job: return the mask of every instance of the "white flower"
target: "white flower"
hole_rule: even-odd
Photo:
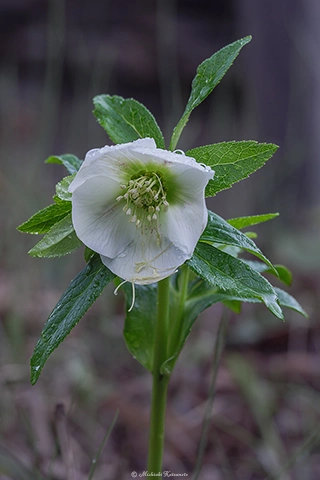
[[[68,189],[72,194],[72,220],[77,235],[84,244],[101,255],[102,262],[116,275],[129,282],[140,284],[147,284],[156,282],[170,275],[193,254],[194,249],[207,223],[207,211],[204,198],[204,190],[209,180],[213,178],[214,172],[208,167],[199,164],[192,158],[185,155],[156,148],[154,139],[144,138],[130,143],[104,147],[89,151],[79,171]]]

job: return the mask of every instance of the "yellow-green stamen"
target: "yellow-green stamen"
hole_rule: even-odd
[[[120,188],[127,191],[122,195],[120,195],[115,199],[119,202],[124,200],[126,202],[122,209],[130,218],[130,222],[135,223],[136,227],[138,228],[143,226],[143,220],[146,219],[150,223],[158,220],[158,216],[162,211],[167,212],[169,205],[167,199],[165,183],[161,172],[155,172],[141,171],[130,179],[127,185],[121,185]]]

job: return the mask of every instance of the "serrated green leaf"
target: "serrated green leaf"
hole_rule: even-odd
[[[119,96],[99,95],[92,99],[95,107],[94,114],[100,124],[107,132],[111,140],[115,143],[124,143],[133,141],[142,138],[150,137],[154,139],[158,148],[163,148],[165,147],[162,133],[154,117],[146,107],[134,99],[125,99]]]
[[[289,286],[291,285],[292,281],[292,274],[290,270],[286,267],[284,265],[280,265],[276,264],[277,265],[273,265],[274,268],[277,272],[277,277],[285,284]],[[259,262],[243,259],[241,260],[246,263],[252,268],[260,273],[269,273],[274,274],[274,270],[270,269],[266,264]]]
[[[273,288],[269,282],[257,272],[240,260],[208,244],[199,242],[195,250],[193,257],[187,262],[191,269],[210,284],[228,293],[233,296],[235,300],[240,300],[253,301],[256,299],[263,302],[272,313],[279,318],[283,320],[283,315],[280,307],[277,301],[277,296]]]
[[[221,217],[213,212],[208,210],[208,222],[206,228],[198,241],[213,244],[222,244],[242,249],[256,256],[268,265],[271,270],[272,268],[277,276],[277,271],[275,271],[272,264],[264,255],[254,242],[244,234],[237,229],[233,227]]]
[[[64,177],[61,181],[57,183],[56,188],[56,192],[57,196],[60,200],[67,201],[71,202],[72,198],[72,193],[68,190],[71,183],[75,177],[75,175],[69,175],[71,176]]]
[[[207,197],[216,195],[220,191],[230,188],[235,183],[246,178],[264,165],[266,161],[272,157],[272,156],[278,148],[275,144],[258,143],[254,141],[234,141],[230,142],[224,142],[195,148],[186,152],[186,155],[195,158],[198,163],[202,163],[213,168],[215,172],[214,179],[209,181],[206,189],[205,196]]]
[[[266,214],[250,216],[240,217],[234,218],[227,220],[228,223],[234,227],[238,229],[241,229],[250,226],[256,225],[273,219],[279,216],[279,213],[269,213],[271,214]]]
[[[279,304],[282,307],[288,308],[293,310],[307,318],[308,318],[308,315],[294,297],[293,297],[289,294],[283,290],[278,288],[279,287],[273,287],[277,295]],[[252,302],[255,303],[259,302],[259,300],[253,298]],[[245,301],[247,300],[242,300]]]
[[[124,285],[124,289],[126,296],[126,308],[127,312],[125,321],[124,334],[125,341],[128,349],[131,353],[147,370],[152,371],[154,343],[154,337],[156,317],[157,293],[157,285],[135,285],[135,299],[134,308],[129,312],[132,301],[132,289],[131,285]]]
[[[287,308],[291,309],[299,313],[308,319],[308,315],[297,301],[296,299],[286,292],[276,287],[274,288],[277,294],[280,305]]]
[[[51,156],[45,160],[45,163],[50,164],[63,164],[71,175],[76,174],[79,169],[82,163],[82,159],[81,161],[76,155],[70,154],[63,154],[65,155],[55,156]]]
[[[50,355],[67,336],[99,296],[107,285],[115,276],[108,268],[103,265],[98,255],[95,255],[86,266],[72,281],[54,308],[46,322],[40,337],[35,348],[30,362],[31,368],[31,383],[35,385],[47,360]]]
[[[75,233],[72,222],[71,213],[70,213],[58,222],[53,225],[48,232],[28,253],[32,256],[41,258],[46,257],[51,257],[62,256],[70,253],[81,246],[82,246],[82,242],[78,238]]]
[[[191,93],[184,112],[180,120],[174,129],[170,145],[170,150],[174,150],[176,146],[183,129],[187,123],[191,113],[212,91],[216,87],[233,63],[243,46],[247,44],[251,40],[251,36],[247,36],[228,45],[217,52],[209,58],[204,61],[198,66],[196,75],[192,82]]]
[[[69,202],[62,201],[58,204],[53,204],[41,210],[35,214],[28,220],[16,228],[21,232],[32,234],[43,234],[49,231],[52,226],[56,223],[63,219],[71,210],[71,203]]]

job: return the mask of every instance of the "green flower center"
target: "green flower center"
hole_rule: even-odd
[[[165,181],[163,175],[160,171],[152,172],[143,170],[132,176],[127,185],[120,185],[121,190],[125,190],[124,194],[117,197],[118,202],[122,201],[126,202],[122,210],[130,217],[130,221],[138,227],[142,226],[144,219],[146,219],[149,224],[156,222],[161,211],[167,212],[169,205],[167,198],[167,190]]]

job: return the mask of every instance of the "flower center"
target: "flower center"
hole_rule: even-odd
[[[167,199],[165,181],[161,172],[151,172],[143,170],[131,177],[127,185],[120,185],[121,189],[125,190],[124,194],[117,197],[116,201],[120,201],[124,200],[126,203],[123,208],[123,211],[130,217],[130,221],[136,225],[136,227],[141,227],[145,218],[150,224],[157,221],[159,213],[162,211],[167,212],[169,205]]]

